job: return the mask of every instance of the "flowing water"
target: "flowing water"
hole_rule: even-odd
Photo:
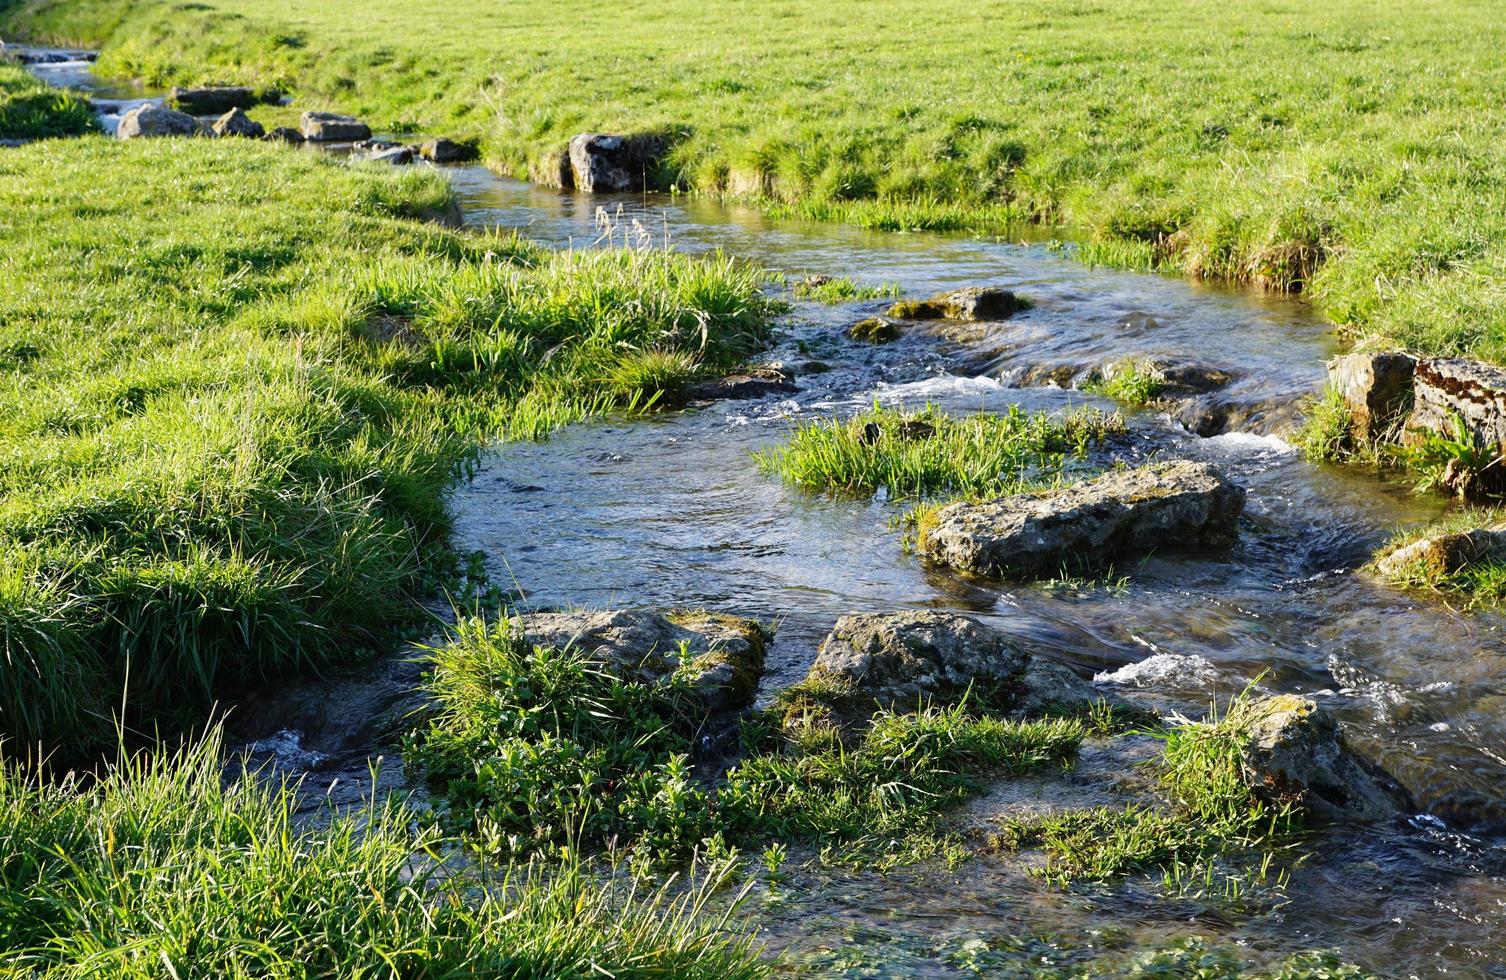
[[[1417,811],[1395,825],[1325,833],[1278,900],[1261,899],[1246,909],[1167,898],[1153,883],[1067,893],[1049,890],[1006,859],[982,856],[952,871],[923,867],[889,875],[808,869],[757,914],[766,939],[809,967],[868,975],[955,975],[945,954],[973,938],[1023,947],[1039,966],[1071,947],[1128,949],[1195,933],[1241,942],[1257,957],[1325,946],[1386,975],[1506,976],[1506,645],[1497,616],[1468,616],[1380,586],[1356,571],[1395,526],[1428,520],[1441,504],[1370,473],[1307,464],[1282,440],[1298,400],[1318,389],[1334,345],[1330,330],[1300,300],[1078,265],[1050,242],[1016,243],[777,221],[705,201],[658,196],[586,197],[547,191],[468,166],[449,171],[470,225],[509,228],[554,246],[593,247],[606,223],[615,239],[693,251],[719,249],[789,274],[822,273],[896,284],[910,297],[961,284],[1005,284],[1036,301],[1032,310],[960,333],[916,330],[879,348],[846,341],[840,329],[884,304],[795,305],[767,359],[796,365],[817,358],[831,370],[799,376],[797,393],[572,426],[545,443],[496,446],[451,497],[459,549],[480,552],[493,578],[537,606],[704,606],[777,622],[763,695],[800,678],[838,615],[921,607],[963,610],[1011,633],[1032,650],[1095,675],[1164,654],[1201,658],[1208,668],[1176,677],[1153,694],[1190,712],[1259,678],[1264,690],[1308,692],[1341,718],[1355,748],[1393,773],[1415,798]],[[1224,433],[1202,438],[1158,411],[1133,412],[1121,458],[1186,457],[1215,461],[1250,492],[1242,542],[1225,557],[1154,556],[1119,569],[1121,583],[988,584],[929,567],[905,552],[891,521],[903,508],[886,500],[831,500],[799,492],[758,471],[749,453],[781,442],[798,421],[851,413],[876,401],[915,406],[931,401],[955,412],[1107,403],[1049,384],[1110,360],[1151,355],[1202,361],[1235,374],[1212,408]],[[264,692],[244,706],[243,731],[287,769],[348,776],[364,765],[375,716],[394,709],[413,682],[413,668],[396,661],[375,676],[331,686]],[[93,86],[85,63],[62,82]]]

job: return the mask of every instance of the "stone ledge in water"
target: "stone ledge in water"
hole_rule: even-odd
[[[708,710],[714,713],[742,708],[752,701],[762,669],[768,633],[754,620],[694,610],[666,615],[653,612],[615,610],[526,614],[515,619],[527,641],[537,646],[578,649],[648,681],[658,680],[681,668],[682,658],[692,684],[704,697]]]
[[[926,300],[917,301],[903,300],[896,302],[888,311],[888,315],[896,318],[916,320],[927,319],[944,319],[974,321],[1002,319],[1028,307],[1029,303],[1010,289],[991,287],[969,287],[937,294]]]
[[[201,127],[193,116],[167,108],[159,104],[147,103],[139,106],[124,114],[121,118],[115,134],[118,139],[194,136],[201,134]]]
[[[212,126],[213,134],[219,137],[239,137],[253,139],[261,139],[265,134],[263,125],[251,119],[241,108],[232,108],[217,119]]]
[[[570,139],[567,156],[571,183],[575,189],[589,193],[642,191],[652,188],[651,175],[665,149],[665,142],[661,136],[644,134],[626,136],[600,133],[582,133]]]
[[[1022,688],[1021,681],[1030,659],[1005,634],[970,617],[935,611],[909,611],[889,614],[850,615],[841,617],[825,640],[809,673],[812,678],[831,681],[860,693],[867,703],[887,702],[913,708],[923,699],[953,700],[971,688],[977,697],[991,701],[1013,700]]]
[[[1420,575],[1424,577],[1452,575],[1474,564],[1506,559],[1506,527],[1498,526],[1430,536],[1398,547],[1376,559],[1375,568],[1382,576],[1389,579],[1410,579]]]
[[[173,87],[166,101],[171,108],[191,115],[202,116],[219,116],[233,109],[246,109],[254,107],[262,101],[251,88],[239,86],[207,86],[203,87]]]
[[[958,569],[984,575],[1034,576],[1058,572],[1063,566],[1100,566],[1122,555],[1171,547],[1227,546],[1235,540],[1246,493],[1215,468],[1200,462],[1176,461],[1105,474],[1095,479],[1062,489],[1007,497],[984,503],[959,502],[942,508],[923,524],[917,536],[917,551],[926,558]]]
[[[688,401],[744,400],[759,399],[776,394],[790,394],[799,390],[786,371],[771,367],[761,367],[688,386],[680,395],[680,400]]]
[[[1363,444],[1389,436],[1398,426],[1412,402],[1413,378],[1416,362],[1411,356],[1401,352],[1355,353],[1333,358],[1327,365],[1329,383],[1342,397],[1350,415],[1352,436]]]
[[[1235,709],[1247,713],[1248,737],[1243,749],[1246,777],[1257,791],[1279,801],[1293,801],[1312,814],[1325,819],[1377,820],[1393,816],[1409,805],[1404,791],[1384,772],[1351,753],[1334,718],[1310,699],[1295,695],[1279,695],[1255,701]]]
[[[300,121],[300,132],[304,139],[311,142],[356,142],[371,139],[371,129],[354,117],[337,113],[308,111],[302,114]]]

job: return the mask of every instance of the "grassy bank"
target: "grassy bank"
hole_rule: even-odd
[[[4,0],[3,29],[108,46],[104,70],[161,81],[215,79],[278,84],[310,103],[335,103],[386,127],[479,136],[494,163],[521,175],[581,130],[660,130],[676,139],[663,179],[698,189],[761,196],[776,211],[874,226],[994,229],[1022,219],[1065,223],[1085,235],[1093,258],[1309,291],[1335,321],[1377,342],[1505,360],[1506,119],[1497,111],[1506,73],[1498,58],[1506,23],[1485,0],[1442,0],[1429,6],[1349,0],[1303,9],[1242,1],[1217,13],[1192,0],[1104,5],[1036,0],[990,6],[943,0],[920,9],[897,0],[841,0],[816,12],[796,3],[711,7],[686,1],[622,6],[579,0],[546,6],[460,0],[437,12],[422,0],[379,0],[356,7],[275,0],[218,0],[188,6],[163,0]]]
[[[411,831],[416,815],[401,804],[373,804],[315,831],[295,822],[296,792],[286,784],[265,785],[253,778],[226,784],[217,737],[187,747],[126,758],[91,786],[33,784],[9,767],[0,776],[0,974],[16,977],[213,978],[390,977],[763,977],[769,972],[749,939],[728,932],[726,916],[708,912],[704,904],[726,869],[713,873],[684,890],[637,890],[573,863],[533,864],[495,875],[453,874],[445,859],[455,845],[432,831]]]
[[[54,137],[75,136],[97,131],[99,127],[87,100],[75,94],[58,90],[41,82],[23,67],[0,60],[0,140],[30,140]]]
[[[678,375],[730,365],[749,352],[767,321],[757,274],[716,257],[695,260],[660,252],[551,253],[511,237],[455,232],[418,219],[450,212],[449,187],[439,175],[352,168],[274,146],[206,141],[118,142],[89,138],[36,144],[0,155],[0,430],[0,638],[0,726],[15,750],[39,740],[49,749],[79,750],[112,738],[117,708],[138,728],[201,717],[214,696],[279,673],[351,662],[386,642],[445,571],[443,488],[483,437],[535,434],[613,406],[647,403],[667,379],[654,365],[669,357]]]

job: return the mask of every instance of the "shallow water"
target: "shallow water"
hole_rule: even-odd
[[[545,443],[498,446],[452,497],[458,547],[481,552],[494,579],[536,606],[707,606],[777,622],[763,695],[800,677],[839,614],[922,606],[966,610],[1009,632],[1036,652],[1100,674],[1163,652],[1204,658],[1215,682],[1157,693],[1189,712],[1258,678],[1265,689],[1311,693],[1340,716],[1357,748],[1392,772],[1416,798],[1416,814],[1394,826],[1332,833],[1294,874],[1282,902],[1238,914],[1160,895],[1151,885],[1070,894],[1048,891],[1006,861],[980,857],[953,873],[928,868],[887,876],[808,870],[759,916],[768,940],[824,969],[897,976],[955,973],[942,954],[971,938],[1035,935],[1040,956],[1074,943],[1124,948],[1195,933],[1244,943],[1257,957],[1326,946],[1386,975],[1506,975],[1506,646],[1497,617],[1467,617],[1376,585],[1355,571],[1395,526],[1429,519],[1441,505],[1367,473],[1308,465],[1280,437],[1297,399],[1319,388],[1334,338],[1301,300],[1076,265],[1049,242],[1017,243],[784,222],[698,200],[658,196],[590,198],[545,190],[468,167],[450,170],[469,224],[504,227],[557,246],[592,247],[609,226],[612,240],[698,251],[719,249],[785,272],[848,275],[862,283],[895,282],[911,297],[956,284],[1003,284],[1032,297],[1035,307],[1004,322],[945,337],[914,329],[898,343],[876,348],[845,341],[839,329],[885,304],[797,305],[768,359],[797,363],[818,356],[833,370],[799,377],[797,394],[575,426]],[[1101,403],[1076,391],[1014,384],[1066,365],[1065,377],[1109,360],[1150,355],[1190,358],[1232,371],[1233,432],[1202,439],[1154,410],[1133,414],[1119,458],[1188,457],[1215,461],[1250,491],[1243,541],[1223,557],[1153,556],[1120,569],[1123,584],[997,585],[931,569],[905,552],[891,521],[903,508],[884,500],[831,500],[797,492],[760,473],[749,453],[779,443],[799,420],[853,412],[877,400],[914,406],[933,401],[954,412]],[[414,672],[397,666],[380,676],[287,697],[265,691],[243,716],[260,749],[296,772],[351,773],[371,736],[358,717],[392,709]]]

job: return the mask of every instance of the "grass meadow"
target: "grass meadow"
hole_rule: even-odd
[[[662,131],[675,140],[661,183],[758,199],[775,212],[883,227],[1001,230],[1023,221],[1061,224],[1083,240],[1086,258],[1307,291],[1336,325],[1369,342],[1506,360],[1506,118],[1498,110],[1506,82],[1506,16],[1488,0],[1437,0],[1426,5],[1342,0],[1317,6],[1243,0],[1215,7],[1195,0],[1015,0],[1009,2],[842,0],[820,5],[572,2],[542,5],[513,0],[457,0],[438,11],[422,0],[375,0],[357,5],[267,0],[216,0],[188,5],[159,0],[6,0],[0,3],[0,29],[107,47],[102,70],[157,82],[211,80],[276,84],[306,103],[327,103],[361,114],[381,128],[478,136],[495,167],[525,175],[580,131]]]

